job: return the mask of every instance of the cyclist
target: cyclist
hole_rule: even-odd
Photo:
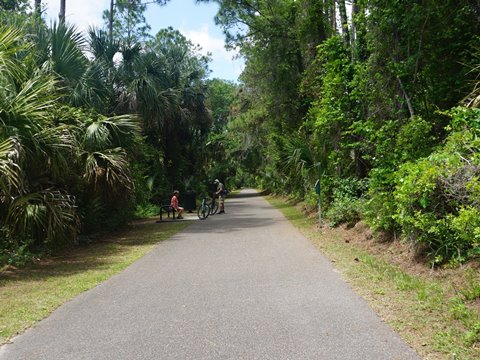
[[[225,213],[224,208],[224,196],[225,188],[223,184],[217,179],[215,179],[214,184],[218,185],[217,186],[217,188],[215,194],[219,199],[219,205],[220,211],[217,213],[219,214],[223,214]]]

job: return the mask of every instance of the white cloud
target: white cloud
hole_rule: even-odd
[[[74,24],[82,31],[86,30],[91,26],[102,26],[103,22],[102,17],[103,11],[109,7],[110,1],[108,0],[66,0],[66,18],[67,22]],[[60,0],[43,0],[42,3],[46,8],[46,18],[51,21],[58,20],[58,16],[60,4]]]
[[[212,61],[210,67],[213,71],[212,75],[233,80],[237,79],[242,72],[244,67],[244,61],[241,59],[237,59],[238,55],[238,52],[234,50],[227,51],[225,48],[225,43],[223,37],[216,37],[210,33],[208,24],[204,24],[198,29],[186,29],[182,27],[179,31],[195,45],[200,45],[202,49],[202,54],[211,53]]]
[[[232,58],[238,54],[234,51],[226,51],[225,46],[224,40],[225,39],[213,36],[209,31],[209,27],[208,24],[203,24],[200,29],[187,29],[181,28],[180,32],[186,37],[194,44],[199,44],[202,48],[202,53],[205,54],[208,52],[210,52],[215,60],[232,60]]]
[[[210,67],[213,71],[212,76],[234,80],[239,76],[243,69],[245,62],[241,59],[235,59],[239,52],[234,51],[227,51],[224,46],[224,40],[223,35],[213,35],[213,31],[208,24],[204,24],[195,29],[188,28],[188,25],[184,24],[180,29],[181,33],[194,43],[202,46],[202,54],[211,53],[212,59]],[[110,0],[66,0],[66,18],[68,23],[73,24],[81,31],[86,31],[91,26],[97,26],[101,27],[103,23],[102,15],[104,10],[108,9],[110,5]],[[45,16],[48,22],[58,20],[58,16],[60,4],[60,0],[43,0],[42,3],[46,9]],[[34,1],[31,0],[32,6]]]

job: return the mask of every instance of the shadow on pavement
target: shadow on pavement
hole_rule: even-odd
[[[266,190],[265,190],[261,192],[244,192],[228,195],[227,198],[232,198],[230,199],[239,198],[245,198],[258,197],[265,196],[270,194],[270,192]]]
[[[282,218],[273,218],[266,213],[272,207],[266,203],[259,203],[257,202],[253,205],[244,201],[233,199],[226,204],[225,208],[226,214],[221,214],[211,215],[206,220],[197,222],[195,225],[189,227],[182,231],[184,233],[196,234],[203,233],[230,233],[239,231],[243,231],[247,228],[265,228],[285,220]]]

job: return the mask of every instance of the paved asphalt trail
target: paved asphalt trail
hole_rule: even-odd
[[[373,313],[364,300],[352,292],[329,262],[276,210],[260,197],[240,197],[229,199],[226,204],[227,214],[214,216],[204,221],[197,221],[185,230],[157,246],[148,254],[121,273],[62,306],[35,327],[0,349],[0,359],[58,360],[107,359],[319,359],[420,359],[417,355]],[[243,194],[254,192],[246,190]]]

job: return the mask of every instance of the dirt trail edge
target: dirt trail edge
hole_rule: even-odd
[[[197,221],[180,233],[159,244],[148,254],[116,276],[60,307],[48,318],[0,349],[0,359],[196,359],[322,359],[370,359],[420,359],[385,323],[377,317],[364,300],[357,296],[341,278],[333,266],[274,208],[252,190],[244,190],[239,197],[226,201],[226,214],[216,215],[204,221]]]

